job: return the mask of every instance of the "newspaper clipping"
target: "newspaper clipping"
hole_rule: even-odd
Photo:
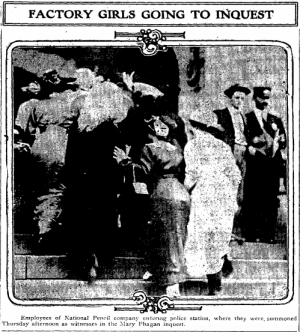
[[[298,331],[299,303],[299,49],[298,2],[157,2],[2,1],[1,46],[2,50],[1,181],[1,331],[71,330],[108,331],[127,330],[148,331]]]

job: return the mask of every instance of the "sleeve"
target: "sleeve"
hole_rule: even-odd
[[[220,110],[216,110],[212,112],[215,116],[215,120],[217,120],[211,125],[208,128],[209,133],[210,133],[215,137],[223,141],[225,140],[225,131],[223,125],[222,118],[220,112]]]
[[[217,120],[217,124],[220,124],[221,126],[220,119],[220,115],[218,114],[220,114],[219,110],[214,110],[213,113],[214,113]]]
[[[220,155],[222,155],[223,156],[224,170],[225,175],[229,178],[234,188],[234,190],[238,190],[238,187],[242,179],[241,173],[237,165],[234,157],[231,151],[228,147],[223,145],[222,150]]]
[[[15,128],[18,132],[20,140],[30,144],[32,144],[34,140],[37,126],[38,126],[36,116],[36,109],[37,103],[32,100],[22,104],[19,108],[16,120],[15,121]]]
[[[125,160],[121,162],[121,165],[125,167],[130,167],[134,166],[137,169],[141,170],[144,175],[149,175],[151,172],[154,166],[155,160],[154,161],[154,156],[149,146],[145,145],[142,150],[139,162],[132,162],[131,158],[125,159]]]
[[[285,149],[286,147],[286,134],[282,120],[283,119],[278,118],[278,122],[279,134],[280,135],[282,136],[282,140],[279,143],[279,149]]]
[[[29,119],[34,110],[34,106],[33,106],[32,102],[29,101],[22,104],[21,104],[18,110],[16,119],[15,120],[15,124],[16,128],[25,132],[26,130]]]
[[[195,149],[193,145],[192,141],[189,141],[185,147],[184,152],[184,157],[186,165],[185,170],[185,177],[184,184],[188,191],[189,190],[193,189],[197,182],[198,174],[197,168],[197,164],[195,161]]]
[[[142,151],[141,156],[141,167],[143,170],[145,174],[149,174],[153,169],[155,161],[154,155],[150,147],[149,146],[145,146]]]

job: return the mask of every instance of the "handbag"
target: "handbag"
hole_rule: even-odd
[[[135,165],[132,165],[133,169],[133,187],[136,194],[150,195],[149,194],[146,184],[141,182],[136,182],[135,169]]]

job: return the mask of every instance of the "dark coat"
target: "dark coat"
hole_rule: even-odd
[[[252,111],[247,114],[246,113],[247,125],[247,139],[248,143],[254,147],[259,148],[263,148],[266,144],[266,142],[260,142],[254,143],[253,141],[254,137],[261,137],[264,133],[258,121],[254,111]],[[274,128],[273,130],[272,127],[272,123],[276,124],[279,130],[279,134],[281,135],[283,134],[285,138],[283,142],[280,142],[279,148],[283,150],[286,146],[286,136],[283,124],[281,119],[275,115],[273,114],[268,113],[267,117],[267,121],[263,120],[264,124],[264,128],[267,133],[272,137],[270,138],[274,138],[275,134]]]
[[[273,196],[278,194],[279,182],[279,177],[285,177],[285,163],[282,158],[280,150],[286,148],[286,136],[283,124],[281,119],[275,115],[268,113],[266,121],[263,119],[264,127],[264,131],[263,131],[253,110],[246,115],[247,119],[247,142],[257,150],[254,156],[249,154],[247,160],[247,182],[249,182],[249,186],[254,189],[255,184],[257,189],[262,186],[260,192],[264,197],[264,193]],[[275,130],[272,128],[272,124],[275,124],[279,130],[279,135],[284,135],[284,140],[279,142],[279,147],[273,157],[273,142],[275,134]]]
[[[110,122],[104,122],[91,131],[78,131],[77,123],[70,129],[65,162],[64,177],[63,181],[66,187],[64,203],[64,223],[67,227],[67,232],[70,239],[70,249],[98,253],[102,253],[99,258],[108,258],[113,255],[113,249],[116,245],[116,232],[118,228],[117,221],[117,195],[120,190],[122,183],[123,176],[122,171],[113,156],[114,147],[117,146],[124,149],[120,131]]]
[[[226,109],[215,110],[214,112],[216,115],[218,119],[218,124],[222,126],[224,129],[224,131],[216,131],[216,135],[215,136],[223,141],[231,147],[231,148],[233,152],[235,140],[235,133],[232,119],[228,108],[224,108]],[[246,121],[244,116],[242,113],[242,117],[244,124],[244,128],[246,128]]]
[[[274,239],[274,230],[277,220],[278,199],[277,197],[279,190],[279,179],[284,176],[285,170],[284,162],[281,155],[280,150],[286,147],[286,136],[283,124],[280,118],[272,114],[267,114],[267,121],[263,120],[264,126],[264,132],[262,129],[254,112],[254,110],[246,114],[247,120],[247,143],[257,149],[255,155],[248,154],[247,161],[247,169],[245,179],[245,217],[248,221],[245,223],[249,230],[246,230],[247,235],[254,234],[253,238]],[[280,135],[284,134],[284,141],[280,142],[279,147],[274,156],[272,147],[275,131],[272,127],[273,122],[276,124]]]

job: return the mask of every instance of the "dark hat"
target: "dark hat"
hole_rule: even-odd
[[[254,93],[253,94],[253,98],[258,97],[262,99],[269,99],[270,97],[271,88],[269,87],[254,87],[253,89]]]
[[[43,74],[43,78],[46,79],[51,77],[55,75],[59,75],[58,74],[57,70],[53,69],[54,70],[46,70]]]
[[[239,85],[240,84],[236,84],[232,86],[225,90],[224,93],[228,98],[231,98],[236,91],[242,92],[246,95],[250,94],[251,90],[247,88]]]
[[[63,85],[64,84],[72,84],[72,85],[76,82],[77,78],[75,77],[62,77],[58,74],[57,70],[53,69],[54,70],[49,70],[45,71],[43,75],[43,79],[44,81],[48,81],[55,76],[57,76]]]

